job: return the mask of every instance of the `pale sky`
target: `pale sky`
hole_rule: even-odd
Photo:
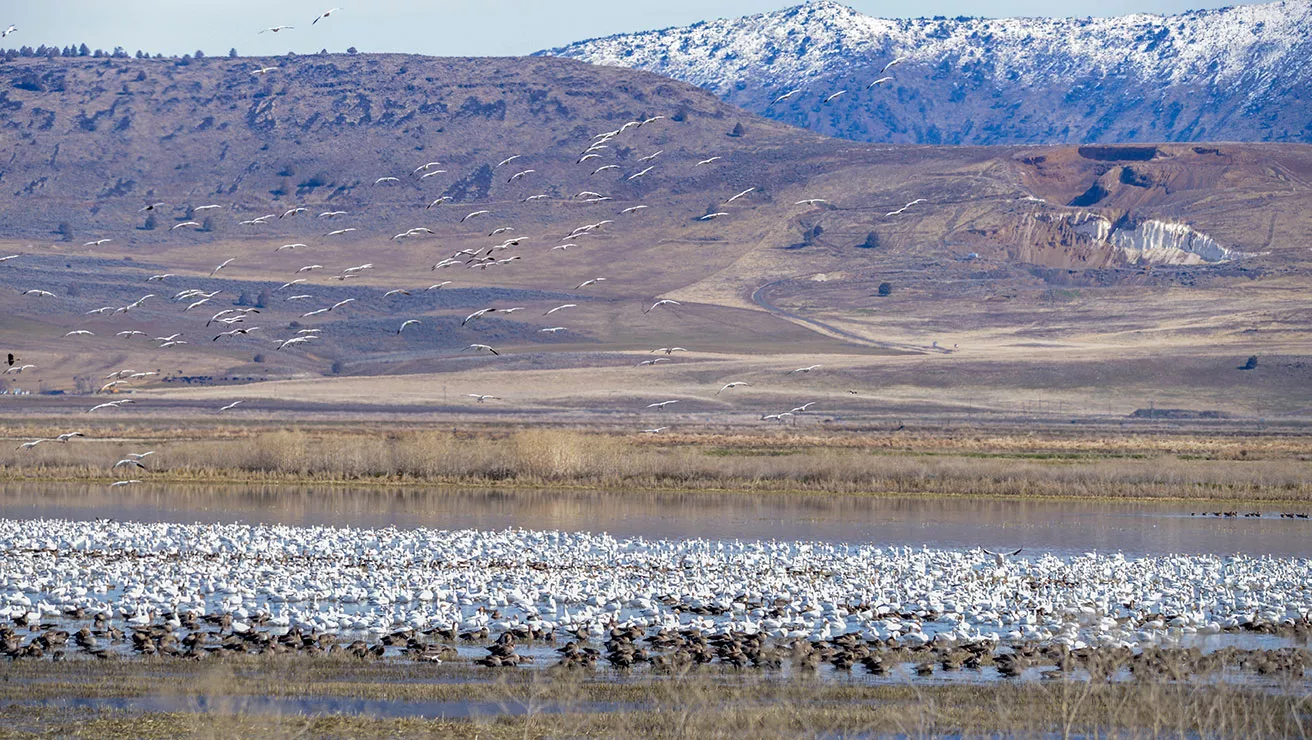
[[[0,26],[17,25],[19,30],[0,42],[0,47],[86,44],[92,48],[138,50],[178,55],[199,49],[214,57],[236,47],[242,56],[316,52],[324,48],[338,53],[353,45],[361,52],[401,52],[445,56],[521,55],[587,38],[691,24],[697,21],[759,13],[798,4],[799,0],[668,0],[641,2],[618,0],[433,0],[426,2],[400,0],[54,0],[27,0],[0,3]],[[1202,0],[1070,0],[1061,4],[1045,0],[928,0],[914,5],[883,0],[851,0],[847,4],[864,13],[880,17],[960,16],[1119,15],[1138,12],[1171,14],[1185,10],[1235,4]],[[342,10],[311,27],[312,19],[336,3]],[[283,32],[258,34],[260,28],[284,24],[296,26]]]

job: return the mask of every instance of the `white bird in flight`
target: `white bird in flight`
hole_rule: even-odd
[[[4,38],[18,30],[18,27],[15,25],[10,25],[0,34],[0,38]]]
[[[336,12],[340,11],[340,8],[333,8],[326,11],[317,16],[312,22],[312,26],[321,20],[327,18]]]
[[[900,215],[913,206],[926,201],[924,198],[917,198],[898,209],[885,214],[885,217],[891,217]]]
[[[81,246],[99,246],[110,242],[114,240],[110,238],[102,238],[89,242],[85,243]]]
[[[746,196],[758,189],[755,187],[751,187],[731,197],[725,201],[725,204],[729,204]]]
[[[709,164],[713,163],[722,159],[722,156],[715,156],[699,161],[694,165],[695,167]]]
[[[825,99],[824,103],[827,104],[839,97],[848,91],[844,89],[832,94]]]
[[[471,321],[482,317],[488,313],[498,310],[494,308],[485,308],[474,312],[466,317],[462,322],[461,326],[464,326]]]
[[[663,410],[668,406],[675,403],[679,402],[678,398],[673,400],[668,400],[655,403],[649,404],[644,408],[655,408]]]
[[[237,258],[233,257],[226,260],[220,264],[210,273],[209,277],[213,277],[218,272],[233,262]]]
[[[314,335],[307,335],[303,336],[299,336],[288,339],[282,341],[276,349],[281,350],[287,347],[308,342],[316,338]]]
[[[644,313],[648,313],[659,307],[669,305],[675,305],[673,306],[681,305],[681,303],[675,300],[669,299],[662,299],[657,301],[644,311]]]
[[[980,548],[983,552],[994,557],[996,565],[1001,568],[1005,566],[1006,562],[1006,557],[1013,557],[1020,554],[1023,550],[1023,547],[1009,553],[1003,552],[994,552],[984,548]]]
[[[886,64],[881,70],[881,74],[887,72],[890,68],[907,60],[909,58],[905,56],[899,56]]]
[[[789,372],[789,374],[804,373],[808,373],[822,366],[818,364],[808,366],[795,369]]]
[[[283,30],[295,28],[291,25],[279,25],[277,26],[269,27],[262,30],[257,33],[261,34],[267,32],[277,33]]]
[[[243,403],[243,400],[238,400],[233,402],[218,409],[219,412],[224,412],[230,410]]]
[[[723,391],[739,387],[750,386],[750,383],[742,381],[735,381],[726,384],[720,389],[716,392],[716,396]]]
[[[406,327],[413,325],[419,325],[421,322],[415,319],[411,319],[403,322],[396,332],[398,336],[403,332]]]
[[[885,76],[887,77],[882,77],[873,81],[868,85],[866,89],[869,89],[878,85],[891,82],[895,79],[890,76]]]
[[[465,395],[468,397],[474,398],[478,403],[482,403],[488,400],[501,400],[497,397],[492,395],[482,394],[470,393]]]
[[[800,89],[794,89],[774,99],[770,104],[771,106],[789,99],[803,91]]]

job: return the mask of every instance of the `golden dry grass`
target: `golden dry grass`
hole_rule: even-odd
[[[116,476],[109,467],[126,453],[148,446],[158,450],[144,476],[159,481],[302,481],[395,484],[420,483],[670,489],[1093,498],[1197,499],[1235,501],[1312,501],[1312,459],[1307,438],[1104,437],[943,434],[865,436],[859,435],[725,434],[625,435],[542,428],[462,433],[417,429],[390,431],[328,427],[254,431],[221,428],[150,434],[39,445],[36,449],[0,451],[0,476],[16,479],[109,480]]]

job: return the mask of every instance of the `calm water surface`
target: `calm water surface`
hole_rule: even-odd
[[[1137,555],[1171,553],[1252,554],[1303,557],[1312,555],[1312,520],[1281,519],[1278,512],[1294,508],[1248,507],[1265,515],[1261,518],[1218,519],[1193,514],[1219,507],[1193,503],[1162,503],[987,500],[933,497],[880,498],[836,495],[687,493],[425,488],[387,489],[332,486],[206,486],[151,484],[114,488],[103,485],[43,483],[0,484],[0,516],[8,518],[106,518],[141,521],[355,526],[501,529],[511,527],[589,531],[650,538],[783,539],[859,542],[901,546],[1016,548],[1067,554],[1093,550]]]

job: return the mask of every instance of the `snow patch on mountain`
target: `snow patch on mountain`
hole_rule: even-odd
[[[1005,107],[1008,98],[1043,90],[1091,120],[1100,99],[1114,102],[1129,87],[1142,97],[1165,89],[1240,108],[1223,113],[1261,116],[1261,106],[1293,105],[1308,109],[1309,100],[1291,95],[1291,91],[1308,89],[1312,76],[1312,0],[1298,0],[1189,12],[1173,16],[1142,14],[1108,18],[1030,18],[884,19],[869,17],[832,0],[817,0],[787,9],[740,18],[709,21],[688,26],[588,40],[540,53],[574,58],[597,64],[641,68],[697,84],[736,104],[789,121],[783,111],[772,111],[770,101],[787,91],[842,79],[817,93],[826,95],[855,83],[862,87],[878,78],[887,62],[903,58],[902,69],[919,67],[927,90],[937,84],[946,100],[960,107],[972,101],[958,99],[962,85],[981,86]],[[840,112],[848,116],[891,116],[870,110],[879,101]],[[843,124],[800,119],[796,122],[821,130]],[[1312,128],[1286,136],[1312,138]],[[1079,139],[1079,127],[1068,138]]]

